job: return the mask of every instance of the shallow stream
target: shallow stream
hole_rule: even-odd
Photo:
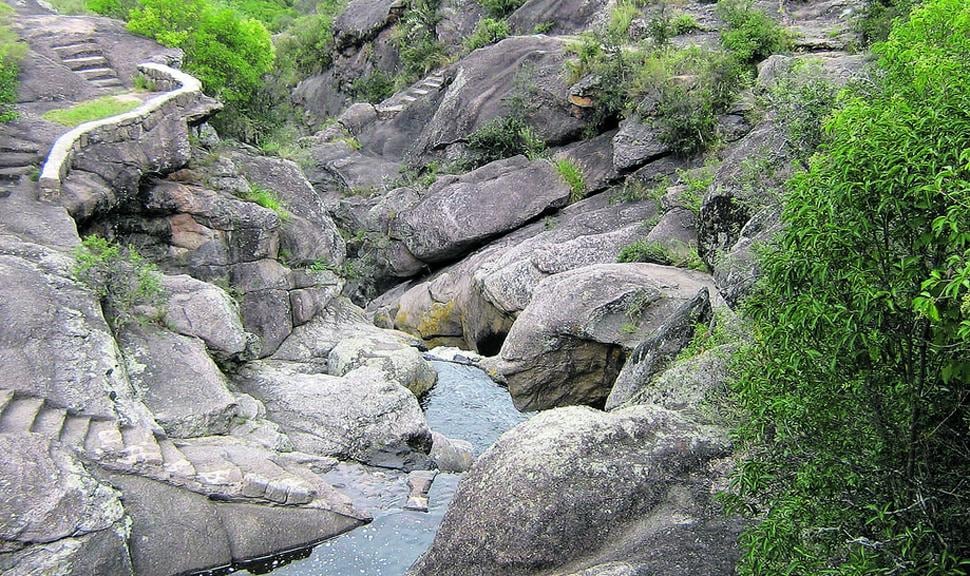
[[[325,542],[312,549],[272,560],[265,565],[238,574],[261,574],[270,572],[275,576],[403,576],[412,563],[428,548],[455,492],[460,475],[439,473],[431,488],[429,513],[417,512],[402,509],[407,497],[406,475],[395,471],[381,470],[350,464],[343,464],[325,476],[330,482],[353,498],[359,507],[366,509],[375,517],[372,523]],[[452,439],[465,440],[473,444],[477,457],[503,433],[528,417],[514,409],[508,391],[497,385],[476,367],[441,361],[431,361],[439,376],[437,384],[422,400],[430,428]]]

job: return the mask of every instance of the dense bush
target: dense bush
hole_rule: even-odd
[[[231,121],[234,114],[245,116],[248,108],[252,106],[262,85],[263,76],[272,68],[274,54],[269,34],[261,21],[243,17],[233,9],[201,0],[141,0],[141,5],[129,13],[128,29],[133,32],[153,38],[168,46],[179,47],[185,51],[185,69],[200,78],[206,92],[225,102],[227,109],[219,119]]]
[[[970,5],[962,0],[929,0],[891,33],[888,43],[876,46],[880,71],[874,86],[855,89],[826,124],[826,137],[807,170],[789,181],[783,216],[784,232],[762,260],[763,278],[743,309],[754,330],[754,343],[741,353],[734,393],[742,413],[736,433],[743,460],[733,481],[737,494],[727,501],[760,520],[742,536],[741,574],[918,575],[965,575],[970,567],[970,313],[970,82]]]
[[[857,22],[856,28],[861,35],[864,43],[869,44],[884,40],[888,37],[893,21],[897,19],[906,17],[914,6],[918,4],[920,0],[868,0]]]
[[[19,68],[19,64],[26,52],[26,45],[20,42],[18,37],[9,26],[9,19],[14,10],[5,4],[0,4],[0,122],[5,122],[15,118],[13,107],[17,99]]]
[[[474,30],[464,41],[464,51],[470,52],[482,47],[495,43],[507,37],[512,33],[508,21],[500,19],[484,18],[479,21]]]
[[[480,5],[494,18],[505,18],[524,4],[526,0],[477,0]]]
[[[497,160],[523,154],[531,158],[536,157],[543,152],[545,145],[541,139],[525,121],[516,116],[509,116],[493,119],[467,137],[467,146],[473,157],[469,167],[481,166]]]
[[[395,83],[394,78],[379,70],[375,71],[367,75],[361,77],[352,82],[351,87],[351,93],[356,101],[360,101],[372,103],[377,103],[382,101],[390,96],[394,93]]]
[[[721,32],[721,43],[742,62],[758,62],[773,54],[786,51],[790,47],[791,41],[789,35],[783,28],[763,12],[752,7],[752,0],[719,0],[717,10],[719,16],[728,24]]]
[[[137,307],[142,306],[157,309],[165,303],[165,292],[161,285],[161,278],[155,266],[143,258],[133,246],[121,246],[100,236],[92,235],[84,238],[81,244],[74,251],[75,262],[73,273],[76,279],[94,291],[101,301],[107,317],[116,328],[136,319]]]
[[[412,0],[394,29],[394,39],[399,49],[404,82],[415,80],[446,63],[448,58],[445,48],[438,38],[436,28],[441,19],[438,9],[439,0]]]
[[[277,58],[276,73],[284,85],[290,86],[307,77],[321,72],[332,64],[333,52],[333,22],[345,4],[345,0],[323,0],[316,5],[316,13],[296,18],[287,29],[278,36],[275,41]]]
[[[811,60],[799,60],[781,74],[770,86],[764,98],[767,106],[774,111],[777,119],[786,127],[790,154],[798,161],[804,164],[807,158],[823,140],[823,122],[832,112],[837,103],[837,88],[825,78],[820,62]]]

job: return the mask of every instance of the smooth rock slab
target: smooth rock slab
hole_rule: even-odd
[[[342,340],[331,350],[328,361],[329,373],[336,376],[342,376],[362,366],[370,366],[380,369],[387,379],[395,381],[413,392],[415,396],[419,397],[428,391],[437,381],[437,373],[416,348],[402,345],[389,339],[379,340],[363,337]]]
[[[297,450],[318,455],[352,459],[379,466],[406,467],[425,462],[431,446],[431,434],[416,398],[411,392],[373,367],[357,368],[343,377],[299,373],[299,365],[273,361],[247,364],[235,380],[240,389],[264,402],[269,419],[278,422]]]
[[[567,203],[571,190],[549,163],[544,161],[530,161],[523,156],[497,161],[461,176],[447,176],[439,178],[417,205],[404,212],[392,226],[392,237],[399,238],[416,258],[428,262],[437,262],[456,257],[473,247],[502,233],[513,230],[549,209],[562,207]]]
[[[227,433],[232,419],[236,414],[238,404],[228,389],[225,377],[207,353],[203,340],[179,335],[157,327],[147,326],[128,326],[119,337],[124,349],[130,378],[158,422],[171,437],[186,438]]]

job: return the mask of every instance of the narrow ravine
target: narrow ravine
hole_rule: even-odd
[[[403,509],[408,493],[405,474],[396,471],[368,469],[358,465],[342,464],[325,476],[336,487],[346,492],[375,516],[372,523],[319,545],[314,549],[272,559],[237,574],[260,574],[271,573],[275,576],[357,576],[364,575],[403,576],[409,567],[430,545],[454,494],[461,474],[439,473],[431,489],[429,511],[425,513]],[[473,446],[477,457],[503,433],[529,417],[514,409],[507,390],[493,382],[482,370],[474,366],[431,359],[438,374],[438,383],[422,400],[430,428],[451,438],[469,441]]]

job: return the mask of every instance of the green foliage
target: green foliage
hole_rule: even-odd
[[[0,122],[12,121],[16,116],[13,106],[17,101],[19,65],[27,50],[25,44],[20,42],[19,38],[9,25],[13,9],[5,4],[0,4]]]
[[[227,3],[242,15],[262,22],[269,30],[280,31],[284,26],[293,22],[297,15],[289,0],[231,0]]]
[[[860,16],[856,22],[856,28],[862,37],[864,44],[869,44],[887,40],[893,21],[908,16],[913,7],[919,4],[920,0],[868,0]]]
[[[709,166],[687,170],[678,170],[677,175],[680,182],[686,186],[686,190],[682,192],[679,198],[679,202],[686,208],[699,217],[701,205],[715,177],[715,171]]]
[[[51,110],[44,113],[42,117],[46,120],[71,127],[77,126],[86,122],[97,120],[125,113],[135,109],[141,104],[140,100],[130,97],[104,96],[99,98],[80,103],[68,108]]]
[[[823,137],[822,123],[832,112],[836,106],[838,89],[824,78],[821,65],[818,61],[806,60],[799,60],[779,77],[770,87],[766,98],[766,105],[775,111],[777,117],[786,127],[790,151],[795,158],[804,163],[821,142]]]
[[[734,395],[743,413],[736,434],[743,459],[733,480],[735,492],[726,502],[761,520],[742,536],[741,574],[912,575],[964,575],[970,567],[970,493],[965,482],[970,475],[970,304],[970,82],[970,5],[962,0],[930,0],[896,25],[886,43],[875,46],[880,71],[873,86],[854,88],[825,126],[826,137],[807,170],[789,180],[780,239],[762,258],[763,278],[743,309],[754,328],[754,343],[741,353]]]
[[[686,34],[696,31],[703,30],[703,28],[692,14],[682,13],[675,17],[671,24],[674,36]]]
[[[610,14],[607,26],[606,33],[609,38],[616,42],[621,42],[629,40],[629,30],[633,20],[641,14],[637,3],[632,0],[622,0],[616,4]]]
[[[555,165],[558,173],[571,189],[570,202],[576,202],[584,198],[587,192],[587,188],[584,175],[581,168],[574,162],[566,157],[555,161]]]
[[[368,75],[356,79],[351,85],[351,93],[355,100],[372,103],[378,103],[391,96],[394,92],[394,79],[380,70],[376,70]]]
[[[524,4],[526,0],[476,0],[489,14],[492,18],[505,18]]]
[[[69,15],[76,15],[85,14],[90,12],[85,0],[53,0],[50,4],[58,14]]]
[[[718,139],[718,115],[728,108],[736,95],[750,80],[750,75],[730,53],[707,51],[696,46],[682,49],[664,48],[653,53],[640,66],[633,84],[633,93],[658,94],[655,116],[661,140],[676,153],[685,156],[697,155],[712,146]]]
[[[721,43],[742,62],[753,63],[763,60],[772,54],[784,52],[790,48],[791,39],[788,33],[766,14],[752,7],[752,0],[719,0],[717,8],[718,15],[728,24],[721,32]]]
[[[541,22],[535,25],[532,30],[533,34],[546,34],[552,30],[556,26],[556,21],[547,21]]]
[[[98,14],[122,20],[127,20],[131,11],[138,7],[138,0],[87,0],[86,5],[87,9]]]
[[[463,44],[465,52],[470,52],[482,47],[495,43],[507,37],[511,34],[511,29],[507,21],[503,19],[484,18],[479,21],[474,30],[465,40]]]
[[[92,235],[84,238],[81,244],[74,251],[75,264],[72,271],[75,279],[93,290],[98,296],[104,306],[106,315],[115,328],[122,326],[135,318],[136,307],[143,306],[158,309],[164,305],[166,297],[157,268],[143,258],[133,246],[121,246],[100,236]]]
[[[317,13],[296,18],[289,27],[276,38],[275,42],[277,58],[277,74],[284,85],[291,86],[305,78],[321,72],[332,64],[333,54],[333,22],[345,5],[345,0],[325,0],[317,4]]]
[[[734,321],[723,308],[715,308],[713,320],[709,323],[699,323],[695,325],[693,336],[690,343],[680,351],[675,361],[679,362],[695,357],[718,347],[740,341],[743,337],[739,323]]]
[[[282,222],[287,222],[291,217],[284,204],[272,190],[255,184],[250,183],[250,191],[244,197],[245,200],[255,203],[276,213]]]
[[[703,271],[707,271],[707,267],[699,256],[695,247],[677,241],[671,242],[665,242],[642,240],[638,240],[621,248],[617,256],[617,262],[623,263],[642,262],[647,262]]]
[[[156,89],[156,84],[152,79],[140,73],[133,75],[132,82],[135,90],[145,92],[154,92]]]
[[[436,27],[441,18],[438,9],[438,0],[412,0],[395,28],[393,37],[399,51],[404,77],[407,81],[414,80],[445,64],[449,59],[444,45],[437,37]]]
[[[140,5],[129,13],[128,29],[132,32],[153,38],[165,45],[182,48],[185,53],[185,70],[200,78],[207,93],[216,96],[226,104],[226,109],[216,121],[221,127],[239,129],[248,125],[246,118],[253,115],[253,108],[262,85],[263,75],[270,71],[274,60],[274,53],[269,34],[264,25],[257,20],[244,17],[233,8],[204,0],[140,0]],[[252,139],[252,134],[240,134],[245,139]]]
[[[545,149],[545,144],[530,126],[519,117],[510,115],[491,120],[467,137],[467,146],[473,157],[470,167],[478,167],[500,159],[512,157],[521,154],[534,158],[538,157]]]

